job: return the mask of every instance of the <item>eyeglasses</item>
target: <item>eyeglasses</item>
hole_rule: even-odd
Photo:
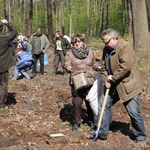
[[[106,42],[103,43],[106,45],[108,45],[112,38],[111,38]]]
[[[74,44],[82,42],[78,40],[74,42]]]

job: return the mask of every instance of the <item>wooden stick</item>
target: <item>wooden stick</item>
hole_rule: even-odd
[[[97,139],[99,130],[100,128],[103,116],[106,103],[107,102],[107,98],[109,93],[109,89],[106,89],[106,91],[103,103],[101,113],[99,118],[98,125],[95,137],[91,140],[94,141]]]

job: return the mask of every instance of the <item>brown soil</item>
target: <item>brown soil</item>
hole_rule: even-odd
[[[89,127],[86,123],[86,112],[85,105],[83,105],[83,123],[78,131],[71,131],[71,127],[70,124],[72,120],[73,111],[72,102],[71,104],[72,99],[68,82],[69,75],[61,75],[61,66],[60,71],[57,76],[52,76],[53,62],[53,54],[52,50],[49,50],[49,59],[50,65],[44,67],[46,72],[44,76],[42,76],[39,74],[31,80],[26,80],[25,78],[15,81],[11,80],[13,76],[13,68],[10,69],[9,91],[8,100],[8,104],[4,109],[0,110],[0,150],[71,150],[100,150],[124,150],[128,149],[139,150],[146,150],[150,149],[150,141],[142,143],[138,144],[134,141],[130,139],[130,135],[131,127],[130,120],[128,115],[122,104],[119,101],[113,108],[113,121],[109,132],[108,139],[104,141],[99,139],[92,143],[92,136],[88,134]],[[148,137],[150,137],[150,93],[149,89],[150,85],[150,72],[142,72],[144,80],[144,90],[141,96],[141,109]],[[51,134],[57,134],[61,132],[64,136],[55,137],[51,137]]]

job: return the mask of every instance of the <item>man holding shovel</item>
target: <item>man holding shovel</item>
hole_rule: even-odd
[[[133,135],[136,142],[143,141],[146,139],[146,133],[142,117],[140,110],[140,94],[142,90],[143,86],[139,68],[135,58],[135,53],[130,43],[120,38],[119,37],[116,31],[112,29],[106,29],[108,30],[104,30],[101,34],[101,37],[105,45],[104,50],[103,48],[102,62],[103,66],[101,70],[103,80],[105,84],[104,92],[103,93],[99,100],[99,113],[101,113],[105,93],[106,89],[109,89],[109,93],[107,99],[105,107],[104,112],[98,133],[99,138],[105,140],[107,139],[110,124],[112,120],[112,117],[111,108],[118,100],[122,101],[130,117],[133,130]],[[93,130],[88,132],[94,135],[98,132]]]

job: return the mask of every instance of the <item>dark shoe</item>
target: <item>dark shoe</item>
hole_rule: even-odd
[[[98,132],[98,137],[103,140],[106,140],[108,138],[106,136],[99,133]],[[96,130],[90,130],[89,133],[93,135],[96,135]]]
[[[78,130],[79,125],[77,124],[73,124],[72,128],[73,132],[74,130]]]
[[[133,134],[135,133],[131,133],[129,136],[131,140],[135,141],[136,139],[135,135]]]

